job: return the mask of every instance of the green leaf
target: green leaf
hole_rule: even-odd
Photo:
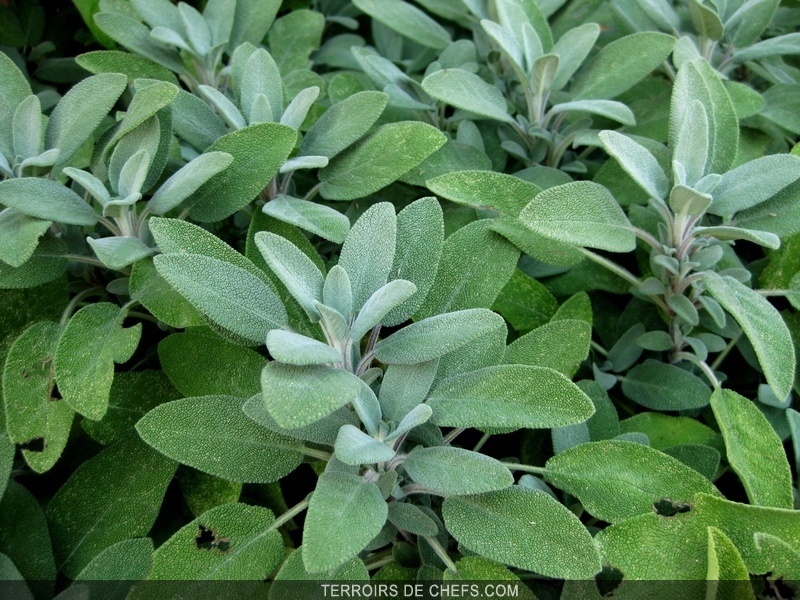
[[[673,36],[658,32],[639,32],[618,39],[608,44],[597,54],[593,60],[580,71],[573,81],[570,91],[579,99],[597,98],[610,99],[622,94],[648,75],[664,61],[672,51],[675,41]]]
[[[169,254],[157,256],[154,261],[157,271],[185,298],[204,315],[222,327],[253,342],[263,343],[267,332],[287,324],[286,310],[277,294],[259,278],[239,267],[227,262],[198,254]]]
[[[10,481],[0,504],[0,550],[13,564],[18,571],[28,582],[30,588],[38,598],[51,598],[54,591],[54,582],[57,572],[53,554],[48,524],[36,498],[24,486],[14,481]]]
[[[181,89],[170,106],[173,117],[173,128],[177,136],[184,140],[200,152],[204,151],[218,139],[226,134],[228,130],[224,121],[201,98]]]
[[[130,103],[124,117],[103,151],[108,152],[110,148],[126,135],[131,132],[172,102],[180,91],[176,85],[163,81],[158,81],[143,87],[137,87],[137,90]]]
[[[734,240],[741,239],[749,241],[771,249],[778,249],[781,243],[780,238],[776,235],[772,233],[752,230],[734,227],[718,226],[720,227],[696,227],[695,232],[701,235],[705,235],[712,236],[721,240]]]
[[[282,363],[303,366],[331,363],[343,363],[343,358],[340,351],[326,344],[299,334],[281,330],[272,330],[267,335],[267,349],[274,360]]]
[[[11,344],[6,357],[2,380],[7,432],[11,442],[22,445],[22,455],[33,470],[40,473],[49,470],[56,462],[65,448],[73,419],[74,413],[66,402],[52,397],[55,382],[52,367],[52,362],[60,332],[59,326],[55,323],[43,321],[31,325]]]
[[[281,0],[237,0],[233,25],[228,46],[229,52],[234,50],[241,44],[247,42],[253,45],[260,44],[263,40],[274,21],[276,15],[281,5]]]
[[[635,247],[635,237],[628,219],[614,198],[603,186],[587,181],[579,181],[553,187],[541,192],[521,211],[519,218],[524,225],[535,232],[558,241],[615,252],[631,252]]]
[[[296,70],[303,69],[308,65],[310,55],[320,47],[321,40],[326,23],[326,17],[319,12],[303,9],[295,9],[277,20],[268,32],[268,43],[282,74],[289,74]]]
[[[569,377],[573,376],[582,362],[588,357],[591,339],[591,324],[583,320],[561,319],[543,325],[517,339],[508,346],[503,362],[507,364],[523,364],[551,368]]]
[[[354,5],[360,10],[391,29],[421,45],[438,50],[444,50],[451,42],[451,37],[447,30],[422,11],[414,6],[401,0],[386,0],[379,2],[375,0],[354,0]]]
[[[127,313],[112,303],[104,302],[87,305],[73,315],[60,337],[54,359],[55,376],[61,393],[67,403],[75,410],[90,419],[99,420],[105,415],[114,374],[114,363],[121,364],[130,360],[137,347],[141,336],[141,323],[127,328],[121,327]]]
[[[665,450],[671,447],[684,444],[699,445],[703,444],[723,449],[719,434],[697,420],[687,417],[673,416],[655,412],[642,412],[620,422],[619,426],[622,433],[639,432],[646,434],[650,441],[650,446],[658,450]]]
[[[387,282],[395,255],[397,228],[397,221],[393,206],[385,201],[374,205],[364,212],[352,227],[345,240],[340,255],[338,265],[345,270],[351,282],[353,297],[353,310],[359,310],[370,297]]]
[[[364,135],[380,117],[388,102],[388,94],[376,91],[358,92],[335,104],[320,117],[304,136],[300,148],[299,156],[325,156],[331,159]]]
[[[712,197],[711,195],[698,192],[692,188],[681,184],[675,184],[670,191],[668,203],[671,209],[676,213],[683,213],[689,216],[695,217],[702,216],[712,202]]]
[[[328,471],[319,476],[316,488],[311,497],[303,531],[303,560],[306,570],[312,573],[331,570],[354,558],[380,531],[386,521],[388,508],[377,485],[351,473]]]
[[[163,457],[132,436],[114,444],[79,466],[48,504],[47,515],[57,563],[61,571],[71,577],[77,576],[102,550],[122,540],[146,535],[157,517],[166,488],[175,473],[176,463]],[[120,471],[119,464],[125,464],[125,469]]]
[[[339,154],[324,168],[319,171],[319,177],[321,182],[320,193],[324,198],[331,200],[350,200],[365,197],[392,183],[408,171],[415,167],[444,144],[447,138],[432,126],[417,121],[403,121],[383,125],[368,136]]]
[[[737,503],[705,494],[698,494],[689,505],[673,507],[679,510],[672,516],[650,513],[619,522],[601,531],[596,538],[603,554],[605,563],[625,573],[626,579],[669,580],[705,580],[707,575],[707,527],[714,526],[731,539],[740,553],[750,573],[762,574],[767,572],[771,563],[756,548],[754,534],[761,532],[781,538],[794,548],[800,541],[800,512],[760,507]],[[657,556],[659,560],[641,561],[643,554]],[[703,594],[707,584],[701,583]]]
[[[192,217],[202,222],[215,221],[228,217],[248,204],[264,189],[275,175],[295,145],[297,134],[295,129],[275,123],[259,123],[230,133],[220,138],[207,148],[205,152],[224,152],[233,156],[233,162],[228,168],[209,179],[192,197],[194,203],[191,212]]]
[[[776,154],[755,159],[725,173],[717,186],[713,191],[714,200],[709,209],[712,214],[728,216],[768,200],[787,186],[800,179],[800,157],[789,154]]]
[[[439,531],[437,523],[431,518],[421,509],[417,506],[406,502],[396,502],[389,503],[388,508],[388,515],[389,521],[399,529],[412,533],[415,535],[433,537],[438,535]]]
[[[569,112],[586,113],[597,115],[611,119],[624,125],[633,126],[637,123],[633,112],[624,104],[620,102],[608,100],[576,100],[567,102],[556,104],[549,109],[548,114],[560,114]]]
[[[315,583],[305,584],[299,583],[305,581],[309,582],[324,581],[369,581],[369,573],[363,561],[359,558],[355,558],[334,569],[317,573],[309,573],[304,566],[303,557],[303,547],[302,545],[291,551],[291,552],[270,584],[269,600],[277,600],[283,598],[299,598],[316,592],[319,588],[319,584]]]
[[[427,318],[407,326],[375,344],[375,357],[380,361],[391,364],[414,364],[428,361],[448,353],[491,331],[496,330],[503,326],[503,318],[487,309],[468,309],[447,313]]]
[[[427,402],[433,410],[432,422],[440,426],[461,427],[531,428],[549,428],[584,422],[594,413],[594,407],[590,399],[573,383],[563,375],[549,368],[521,365],[502,365],[483,368],[447,379],[438,384],[431,393]]]
[[[138,261],[151,255],[154,251],[137,237],[129,236],[115,236],[113,237],[96,239],[91,237],[87,237],[87,242],[100,260],[111,269],[120,270]]]
[[[177,292],[173,289],[165,279],[158,274],[151,259],[142,259],[134,264],[131,273],[129,283],[129,289],[132,298],[137,300],[155,317],[170,326],[181,328],[192,326],[203,325],[205,322],[198,312]]]
[[[8,483],[13,466],[15,451],[15,445],[10,439],[7,434],[0,434],[0,500],[2,498]]]
[[[682,444],[665,449],[664,453],[677,459],[684,464],[698,472],[711,481],[715,480],[719,471],[721,457],[719,451],[709,446],[698,444]]]
[[[158,348],[159,361],[165,373],[175,387],[186,397],[212,395],[224,395],[248,398],[260,391],[259,376],[267,360],[256,352],[225,340],[213,333],[202,329],[191,329],[184,332],[171,335],[160,342]],[[215,348],[213,353],[208,352],[209,347]]]
[[[754,534],[756,550],[764,555],[763,561],[767,564],[772,577],[776,579],[783,579],[787,581],[796,581],[800,580],[800,554],[785,541],[773,535],[758,532]]]
[[[283,84],[277,65],[270,54],[262,48],[258,48],[250,54],[245,63],[241,75],[241,80],[237,82],[240,104],[244,115],[252,122],[254,107],[254,102],[258,96],[263,94],[269,105],[273,120],[277,121],[283,112]]]
[[[40,238],[52,224],[52,221],[42,220],[28,216],[12,208],[0,211],[0,260],[13,267],[19,267],[32,257]]]
[[[632,442],[613,440],[604,440],[581,445],[568,449],[549,459],[546,466],[545,477],[549,482],[580,499],[587,511],[597,518],[612,523],[652,511],[654,503],[666,497],[675,502],[688,502],[698,492],[720,495],[715,487],[703,476],[674,458],[647,446]]]
[[[708,563],[707,578],[709,582],[706,598],[724,598],[729,597],[747,598],[755,600],[755,596],[749,584],[749,573],[738,550],[728,536],[716,527],[708,526]]]
[[[205,472],[233,481],[264,483],[275,481],[293,471],[301,463],[300,445],[294,440],[277,435],[251,421],[241,410],[245,399],[228,396],[203,396],[173,401],[156,407],[137,423],[136,430],[145,442],[166,456]]]
[[[136,538],[121,541],[108,547],[99,553],[76,577],[74,581],[99,581],[104,583],[88,586],[90,590],[94,591],[101,595],[111,591],[109,582],[134,581],[140,581],[146,578],[150,572],[153,564],[153,541],[148,538]]]
[[[501,462],[485,455],[460,448],[440,446],[427,448],[418,447],[410,452],[403,465],[410,477],[418,484],[438,495],[453,496],[476,494],[504,489],[515,483],[512,474]]]
[[[358,417],[349,408],[343,407],[333,412],[320,420],[305,426],[288,429],[279,425],[271,415],[266,405],[263,397],[260,393],[245,402],[243,409],[246,415],[258,424],[276,433],[288,436],[298,440],[308,441],[333,447],[339,431],[343,425],[355,425],[359,424]]]
[[[705,167],[705,172],[723,174],[732,166],[738,146],[739,132],[738,120],[734,108],[727,91],[714,70],[704,59],[697,59],[685,63],[680,67],[672,90],[669,129],[669,146],[675,149],[681,125],[686,118],[686,114],[696,106],[695,101],[699,101],[705,109],[708,119],[708,161]]]
[[[426,93],[436,99],[481,117],[512,124],[516,122],[508,112],[505,98],[499,89],[483,80],[479,76],[462,69],[443,69],[429,74],[422,82],[422,86]]]
[[[551,52],[559,57],[559,64],[557,73],[550,87],[554,90],[560,90],[567,84],[586,58],[593,47],[601,31],[599,26],[595,23],[585,23],[564,33],[552,48]]]
[[[436,194],[449,200],[478,209],[489,208],[515,218],[525,206],[541,191],[539,187],[515,176],[489,171],[457,171],[429,179],[425,185]]]
[[[622,382],[622,390],[625,395],[639,404],[653,410],[666,411],[673,411],[700,408],[708,405],[711,392],[702,380],[688,371],[671,364],[654,361],[649,361],[635,366],[625,376]]]
[[[512,566],[550,577],[589,579],[601,569],[599,552],[587,530],[569,510],[545,492],[529,491],[514,487],[508,489],[472,496],[446,498],[441,509],[447,529],[462,545],[481,556]]]
[[[45,148],[58,148],[60,152],[57,164],[65,164],[92,135],[103,119],[108,114],[127,87],[128,78],[119,73],[105,73],[86,78],[72,87],[59,102],[50,117],[45,133]]]
[[[667,195],[670,186],[667,177],[654,156],[643,146],[626,136],[615,131],[601,131],[599,136],[606,151],[617,160],[626,173],[652,198],[664,199]]]
[[[265,404],[270,414],[280,426],[291,429],[305,426],[320,420],[353,400],[361,391],[362,381],[347,371],[326,366],[296,366],[271,362],[262,370],[261,381]]]
[[[178,52],[172,48],[167,48],[157,43],[151,38],[149,29],[136,19],[121,13],[108,11],[95,14],[94,21],[98,28],[115,41],[134,53],[145,57],[159,64],[176,73],[182,73],[184,69]]]
[[[709,271],[704,274],[702,281],[706,289],[737,321],[752,345],[769,384],[778,398],[785,398],[792,388],[796,363],[791,337],[785,323],[775,308],[765,299],[756,292],[729,276],[721,276]]]
[[[711,397],[711,405],[725,442],[728,461],[743,483],[749,499],[753,504],[770,507],[791,509],[793,505],[792,490],[792,479],[787,458],[780,439],[764,415],[750,400],[730,390],[717,389]]]
[[[132,53],[112,50],[100,50],[83,53],[77,56],[75,60],[78,65],[93,74],[114,73],[120,73],[125,74],[130,82],[142,78],[166,81],[177,85],[178,80],[171,71],[147,58]]]
[[[543,284],[516,269],[507,285],[503,289],[492,307],[493,310],[501,314],[512,326],[516,331],[521,333],[532,330],[545,324],[554,316],[558,307],[558,303]]]
[[[184,498],[191,511],[196,517],[209,510],[220,505],[238,501],[241,495],[243,487],[242,483],[226,480],[189,467],[183,467],[178,470],[176,477]]]
[[[723,35],[723,24],[718,13],[713,7],[703,4],[701,0],[690,0],[689,5],[691,20],[694,30],[703,37],[715,41],[720,39]]]
[[[336,458],[346,464],[358,466],[363,464],[378,463],[391,460],[395,455],[395,451],[388,445],[365,433],[353,425],[345,424],[340,428],[334,445]]]
[[[278,235],[263,231],[255,234],[254,238],[256,245],[270,268],[285,286],[294,299],[300,304],[312,320],[318,320],[319,314],[313,303],[322,301],[324,278],[319,269],[307,255],[290,241]]]
[[[733,60],[738,63],[770,57],[790,54],[797,54],[800,43],[800,36],[796,32],[778,36],[764,40],[754,44],[743,47],[732,55]]]
[[[386,315],[404,302],[418,290],[413,283],[403,279],[395,279],[380,288],[364,303],[351,327],[351,336],[353,340],[359,340],[370,330],[381,323]]]
[[[396,364],[388,366],[385,371],[379,394],[379,399],[385,419],[397,422],[404,418],[413,410],[423,402],[434,380],[439,363],[438,358],[427,362],[409,365]]]
[[[0,155],[11,156],[13,152],[12,129],[13,118],[17,107],[33,92],[26,78],[9,56],[4,53],[0,53],[0,101],[0,137]]]
[[[89,226],[97,223],[97,216],[91,206],[73,191],[53,180],[33,177],[8,179],[0,183],[0,197],[6,207],[14,209],[23,214],[41,219],[68,224]]]
[[[329,207],[304,200],[284,195],[280,195],[263,206],[263,212],[271,217],[290,224],[315,234],[329,241],[339,244],[343,242],[350,228],[349,219],[341,213]]]
[[[210,151],[199,156],[185,165],[162,184],[148,202],[148,208],[153,214],[162,215],[176,207],[189,198],[204,184],[212,177],[225,170],[232,164],[234,159],[232,155],[225,152],[218,152]]]
[[[263,580],[280,564],[285,552],[281,535],[274,526],[274,515],[268,508],[240,503],[230,503],[213,508],[182,527],[157,549],[153,557],[153,568],[147,579],[174,582],[176,596],[192,596],[209,589],[207,584],[198,584],[202,581]],[[146,598],[153,589],[174,589],[166,586],[155,588],[145,585],[141,587],[141,595],[134,594],[134,598]],[[241,581],[239,585],[247,589],[245,583]]]

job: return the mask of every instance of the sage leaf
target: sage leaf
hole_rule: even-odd
[[[730,240],[743,239],[774,250],[779,248],[781,243],[779,237],[772,233],[734,227],[719,226],[715,227],[696,227],[695,230],[699,235],[707,235],[722,240]]]
[[[65,448],[73,420],[74,412],[66,402],[52,398],[55,382],[52,366],[53,358],[61,331],[56,323],[41,321],[30,326],[11,344],[6,357],[2,380],[7,432],[11,442],[22,446],[22,455],[33,470],[40,473],[49,470],[56,462]]]
[[[625,376],[622,382],[622,390],[625,395],[639,404],[652,410],[667,411],[685,410],[707,406],[710,398],[711,392],[701,379],[687,371],[671,364],[649,361],[635,366]]]
[[[441,426],[515,429],[526,428],[549,428],[585,422],[594,412],[594,407],[590,399],[573,383],[563,375],[549,368],[521,365],[497,365],[483,368],[444,380],[433,389],[427,401],[433,412],[431,422]]]
[[[20,267],[31,258],[42,236],[52,224],[52,221],[43,220],[28,216],[12,208],[0,211],[0,260],[13,267]]]
[[[29,82],[9,56],[4,53],[0,60],[0,91],[0,105],[4,106],[0,114],[0,155],[11,156],[13,152],[12,125],[15,110],[32,92]]]
[[[386,314],[404,302],[418,290],[413,283],[403,279],[395,279],[380,288],[364,303],[351,327],[351,333],[352,339],[357,340],[363,337],[367,332],[380,323]]]
[[[669,181],[655,158],[647,149],[625,135],[612,131],[603,131],[599,135],[604,147],[609,154],[614,157],[633,180],[652,198],[662,199],[666,197],[669,187]]]
[[[388,508],[376,484],[350,473],[330,471],[319,476],[316,488],[311,497],[303,533],[303,562],[306,570],[312,573],[331,570],[354,558],[380,531],[386,521]]]
[[[212,177],[228,168],[233,162],[233,156],[225,152],[216,152],[212,151],[202,154],[185,165],[160,186],[156,192],[150,199],[147,206],[152,214],[162,215],[178,206],[185,200],[190,197],[204,184]]]
[[[164,455],[205,472],[233,481],[260,483],[275,481],[293,471],[301,463],[300,443],[276,434],[252,422],[241,410],[246,399],[227,396],[202,396],[168,402],[153,409],[137,423],[136,430],[145,442]]]
[[[152,260],[148,258],[134,262],[129,281],[129,290],[132,298],[140,302],[154,317],[170,326],[181,328],[206,324],[203,317],[176,291],[169,284],[165,279],[158,274]]]
[[[795,550],[785,541],[773,535],[758,532],[754,534],[756,549],[764,555],[764,561],[768,565],[767,569],[777,578],[783,577],[787,580],[794,581],[800,579],[800,554]]]
[[[200,581],[261,580],[278,567],[284,555],[283,540],[274,526],[274,515],[268,508],[240,503],[229,503],[212,508],[181,528],[157,549],[153,556],[153,568],[147,579],[169,581],[176,587],[165,587],[180,594],[193,595],[208,587],[198,588]],[[145,585],[141,589],[142,593],[153,589]]]
[[[764,416],[754,403],[733,391],[724,389],[717,389],[711,397],[711,406],[725,442],[727,460],[740,478],[752,503],[761,506],[790,509],[793,507],[792,490],[792,480],[787,458],[780,439]]]
[[[378,360],[391,364],[411,364],[429,361],[457,349],[487,332],[496,330],[503,325],[502,317],[487,309],[469,309],[430,317],[409,325],[375,344],[375,355]]]
[[[71,317],[59,339],[54,358],[54,371],[59,390],[66,402],[77,412],[93,420],[99,420],[105,415],[114,374],[114,363],[121,364],[129,360],[137,348],[141,335],[141,323],[127,328],[121,327],[127,313],[112,303],[102,302],[83,307]]]
[[[264,400],[271,415],[280,426],[290,429],[297,428],[316,422],[355,399],[362,392],[362,381],[347,371],[327,366],[301,366],[287,365],[271,362],[262,370],[261,381]]]
[[[708,211],[717,215],[732,215],[737,212],[754,206],[771,198],[787,186],[800,179],[800,157],[789,154],[778,154],[754,159],[722,175],[722,178],[713,192],[714,199]]]
[[[268,332],[266,340],[267,348],[273,358],[282,363],[302,366],[331,363],[343,363],[342,354],[336,349],[326,344],[299,334],[276,329]]]
[[[275,175],[295,145],[297,133],[293,128],[275,123],[259,123],[244,128],[221,137],[205,150],[208,152],[224,152],[233,156],[233,162],[228,168],[210,178],[192,197],[194,203],[190,214],[196,219],[203,222],[220,220],[234,213],[252,201],[267,185]]]
[[[388,445],[374,438],[352,425],[346,424],[340,428],[334,446],[336,458],[346,464],[351,465],[358,465],[383,462],[391,460],[395,455],[395,451]]]
[[[437,523],[432,519],[421,509],[416,505],[405,502],[391,502],[388,506],[388,520],[399,529],[412,533],[419,536],[437,536],[439,532]]]
[[[735,545],[725,533],[712,526],[708,526],[708,564],[707,577],[709,581],[714,581],[708,586],[716,594],[712,597],[723,597],[729,593],[734,593],[741,588],[740,597],[755,599],[755,595],[752,590],[745,587],[737,581],[745,581],[749,579],[749,574],[740,554]]]
[[[539,187],[518,177],[490,171],[458,171],[445,174],[428,180],[425,185],[436,194],[449,200],[476,208],[489,208],[514,217],[541,191]]]
[[[176,463],[163,457],[132,436],[112,445],[78,467],[56,493],[49,503],[46,511],[57,564],[61,570],[75,578],[97,554],[109,546],[123,540],[146,535],[157,517],[166,488],[175,473]],[[115,466],[124,463],[127,467],[121,473]]]
[[[91,206],[73,191],[53,180],[32,177],[10,179],[0,182],[0,201],[8,208],[12,208],[23,214],[36,218],[68,224],[89,226],[97,223],[97,216]]]
[[[334,243],[342,243],[350,229],[350,223],[348,218],[336,210],[323,205],[283,195],[280,195],[271,201],[265,204],[262,210],[267,215],[315,234]]]
[[[45,234],[41,239],[39,246],[35,249],[30,259],[18,267],[11,267],[4,262],[0,262],[0,287],[4,289],[16,289],[37,287],[50,282],[60,277],[67,269],[70,263],[64,256],[67,247],[63,241],[53,236]]]
[[[636,124],[634,113],[624,104],[620,102],[609,100],[576,100],[557,104],[550,108],[549,114],[558,114],[570,112],[586,113],[593,114],[608,118],[624,125],[632,126]]]
[[[507,489],[473,496],[445,498],[442,508],[442,514],[448,531],[464,546],[479,555],[508,565],[538,573],[550,577],[588,579],[601,570],[600,554],[587,530],[569,510],[545,492],[531,491],[512,487]],[[569,555],[570,561],[562,560]]]
[[[318,172],[321,183],[320,190],[322,197],[331,200],[351,200],[367,196],[381,189],[399,178],[441,147],[447,139],[443,134],[428,124],[412,121],[403,121],[383,125],[357,143],[334,157],[327,166]]]
[[[564,451],[548,460],[545,473],[547,481],[580,499],[586,510],[597,518],[612,523],[653,511],[653,503],[667,497],[673,502],[689,502],[696,493],[702,492],[719,496],[719,492],[705,477],[679,461],[657,450],[638,443],[614,440],[603,440],[579,445]]]
[[[429,74],[422,82],[422,88],[432,97],[478,116],[507,123],[516,123],[507,110],[506,101],[501,91],[478,76],[462,69],[443,69]]]
[[[263,343],[267,332],[272,329],[280,328],[287,324],[286,310],[277,294],[260,279],[239,267],[224,261],[197,254],[170,254],[157,256],[154,260],[157,271],[187,300],[204,315],[222,327],[253,342]]]
[[[374,0],[354,0],[354,4],[357,8],[398,33],[410,38],[415,42],[427,47],[443,51],[451,42],[451,37],[447,30],[418,8],[402,0],[385,0],[381,2]]]
[[[174,74],[164,67],[143,56],[127,52],[112,50],[95,50],[78,55],[75,60],[79,66],[93,74],[110,73],[122,73],[128,77],[129,83],[137,79],[145,78],[166,81],[177,85],[178,81]]]
[[[436,494],[447,496],[458,496],[483,493],[507,488],[514,482],[511,472],[499,461],[485,455],[460,448],[440,446],[427,448],[418,447],[411,451],[402,465],[416,483]]]
[[[397,422],[406,417],[422,403],[426,397],[434,380],[439,362],[437,358],[430,361],[408,365],[400,364],[390,365],[386,368],[379,393],[379,399],[383,415],[387,419]]]
[[[580,181],[561,185],[544,190],[522,209],[519,216],[521,222],[535,232],[558,241],[615,252],[631,252],[635,247],[635,236],[626,216],[616,201],[606,188],[588,181]]]
[[[785,398],[792,388],[796,363],[793,344],[787,326],[777,311],[768,301],[752,290],[729,276],[722,276],[710,271],[704,274],[702,281],[708,293],[722,305],[737,321],[753,346],[768,383],[778,398]]]
[[[120,270],[129,265],[151,255],[155,251],[143,243],[138,237],[128,236],[116,236],[112,237],[95,239],[87,236],[87,242],[101,261],[111,269]]]
[[[562,319],[545,324],[518,338],[508,346],[503,362],[507,364],[520,364],[538,366],[551,368],[569,377],[573,376],[582,362],[588,357],[591,339],[591,325],[585,321],[572,319]]]

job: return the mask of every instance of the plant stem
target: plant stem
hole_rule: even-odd
[[[425,540],[429,543],[437,555],[453,573],[457,573],[457,568],[445,549],[435,537],[425,536]]]
[[[716,370],[724,360],[738,341],[742,334],[740,333],[733,338],[732,338],[726,346],[718,355],[709,367],[713,370]]]
[[[510,470],[527,472],[537,474],[542,474],[546,472],[546,467],[539,467],[517,463],[503,462],[503,465],[510,469]]]
[[[309,496],[285,512],[277,518],[273,522],[269,527],[267,531],[274,531],[292,519],[308,507],[310,499],[310,494]]]
[[[609,260],[604,257],[593,252],[585,248],[580,248],[581,252],[588,258],[598,264],[604,267],[636,287],[641,285],[641,280],[624,268]]]
[[[706,363],[693,354],[688,352],[679,352],[674,355],[676,360],[684,359],[689,361],[698,366],[703,373],[709,380],[713,387],[717,389],[721,387],[721,383],[707,363]]]
[[[365,560],[365,565],[368,570],[373,570],[381,567],[387,564],[394,562],[394,558],[391,549],[376,554],[369,560]]]
[[[71,254],[64,254],[63,257],[71,261],[94,265],[97,266],[105,267],[107,266],[98,259],[93,257],[83,255]]]
[[[317,458],[321,460],[328,461],[334,456],[332,454],[324,451],[312,448],[306,446],[301,446],[300,451],[305,455],[312,458]]]
[[[483,435],[473,448],[473,452],[478,452],[488,440],[491,436],[492,435],[488,433],[484,433]]]
[[[455,428],[450,431],[443,439],[443,444],[448,445],[459,435],[465,431],[465,428]]]

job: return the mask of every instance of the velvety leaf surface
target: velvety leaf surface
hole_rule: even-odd
[[[95,580],[106,582],[131,581],[141,581],[149,576],[153,563],[153,543],[151,539],[145,537],[125,540],[112,545],[101,552],[78,574],[74,581],[91,581]]]
[[[408,456],[403,465],[406,470],[415,482],[437,494],[449,496],[476,494],[507,488],[514,482],[513,478],[509,470],[499,461],[485,455],[460,448],[442,446],[427,448],[416,447]]]
[[[653,410],[672,411],[704,407],[709,403],[710,390],[700,378],[674,365],[652,361],[638,364],[626,374],[622,383],[622,389],[624,394],[639,404]]]

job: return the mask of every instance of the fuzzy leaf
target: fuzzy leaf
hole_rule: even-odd
[[[465,547],[482,556],[508,565],[538,573],[550,577],[588,579],[601,570],[600,554],[587,530],[570,511],[547,493],[513,487],[508,489],[472,496],[446,498],[441,509],[447,529]]]
[[[474,74],[462,69],[444,69],[433,72],[422,80],[422,88],[432,97],[478,116],[507,123],[515,123],[514,119],[508,114],[506,101],[501,91]]]
[[[212,177],[228,168],[233,162],[233,156],[225,152],[216,152],[212,151],[202,154],[185,165],[160,186],[156,192],[150,199],[147,206],[153,214],[162,215],[176,207],[193,194]]]
[[[13,267],[19,267],[32,257],[40,238],[52,224],[52,221],[38,219],[24,214],[12,208],[0,211],[0,260]]]
[[[245,399],[226,396],[204,396],[178,400],[161,405],[152,410],[137,423],[136,429],[143,440],[164,455],[205,472],[233,481],[264,483],[275,481],[293,471],[301,462],[300,444],[294,440],[277,435],[251,421],[241,410]]]
[[[339,244],[343,242],[350,228],[350,223],[348,218],[338,211],[329,207],[304,200],[283,195],[280,195],[271,201],[265,204],[262,210],[267,215],[315,234],[327,240]]]
[[[192,326],[204,325],[205,322],[199,313],[176,291],[169,284],[165,279],[158,274],[153,263],[152,259],[142,259],[133,265],[129,281],[129,289],[132,298],[137,300],[155,317],[170,326],[180,328]]]
[[[740,478],[752,503],[761,506],[789,509],[793,508],[792,489],[792,479],[787,459],[780,439],[764,415],[750,400],[730,390],[717,389],[711,397],[711,405],[725,442],[728,462]]]
[[[395,455],[395,451],[388,445],[374,438],[352,425],[346,424],[340,428],[334,445],[336,458],[348,465],[358,465],[383,462],[391,460]]]
[[[383,318],[391,311],[404,302],[418,290],[413,283],[403,279],[395,279],[380,288],[364,303],[351,327],[351,338],[358,341],[371,329],[382,322]]]
[[[599,136],[606,151],[617,160],[626,173],[652,198],[664,199],[669,189],[669,181],[655,158],[647,149],[628,137],[615,131],[602,131]]]
[[[101,50],[82,53],[74,59],[79,66],[93,74],[110,73],[120,73],[125,74],[130,82],[141,78],[163,80],[177,85],[177,79],[171,71],[147,58],[132,53],[113,50]]]
[[[120,270],[152,254],[154,250],[145,245],[138,237],[128,236],[115,236],[113,237],[96,239],[91,237],[87,237],[87,242],[100,260],[111,269]]]
[[[764,156],[748,162],[722,175],[722,179],[713,191],[714,200],[709,209],[712,214],[726,216],[754,206],[771,198],[787,186],[800,179],[800,157],[789,154],[775,154],[777,155]]]
[[[637,123],[634,114],[629,107],[620,102],[608,100],[576,100],[557,104],[550,108],[549,114],[558,114],[570,112],[585,113],[593,114],[608,118],[624,125],[633,126]]]
[[[443,51],[451,42],[451,37],[447,30],[422,11],[414,6],[401,0],[354,0],[355,7],[398,33],[411,39],[415,42],[427,47]]]
[[[427,448],[418,447],[411,451],[403,465],[407,472],[415,482],[436,494],[447,496],[456,496],[482,493],[508,488],[514,481],[511,472],[499,461],[485,455],[460,448],[439,446]]]
[[[625,395],[641,405],[653,410],[666,411],[684,410],[704,407],[709,403],[710,391],[701,379],[687,371],[671,364],[650,361],[637,365],[627,373],[622,383],[622,390]]]
[[[447,379],[437,385],[431,393],[427,402],[433,410],[432,422],[440,426],[485,428],[492,427],[517,429],[522,428],[549,428],[584,422],[594,413],[594,407],[590,399],[573,383],[563,375],[549,368],[521,365],[502,365],[483,368]]]
[[[437,195],[452,201],[479,209],[489,208],[515,218],[525,206],[541,191],[539,187],[518,177],[490,171],[456,171],[427,180],[426,186]]]
[[[321,183],[320,194],[325,198],[331,200],[351,200],[364,197],[377,191],[395,181],[441,147],[446,142],[446,136],[431,126],[417,121],[403,121],[383,125],[367,137],[338,155],[330,161],[329,165],[318,172]]]
[[[97,216],[91,206],[70,189],[50,179],[30,177],[9,179],[0,182],[0,200],[6,207],[14,209],[23,214],[41,219],[68,224],[91,226],[97,222]]]
[[[311,573],[331,570],[354,558],[380,531],[386,521],[388,508],[376,484],[350,473],[330,471],[321,475],[311,498],[305,522],[303,537],[303,560],[305,568]]]
[[[753,346],[767,380],[777,397],[784,398],[789,394],[793,384],[796,361],[791,338],[787,326],[775,308],[760,295],[731,277],[718,275],[713,272],[705,272],[702,281],[707,290],[737,321]]]
[[[152,569],[153,561],[153,541],[148,538],[135,538],[121,541],[108,547],[98,554],[76,577],[74,581],[99,581],[104,583],[87,586],[91,590],[96,590],[99,594],[110,592],[107,582],[140,581],[146,578]]]
[[[507,364],[521,364],[552,368],[571,378],[576,373],[581,362],[588,357],[591,339],[591,324],[583,320],[561,319],[543,325],[518,338],[508,346],[503,362]]]
[[[304,366],[331,363],[343,363],[343,358],[340,352],[334,348],[326,344],[299,334],[276,329],[268,332],[266,341],[268,350],[273,359],[285,364]]]

